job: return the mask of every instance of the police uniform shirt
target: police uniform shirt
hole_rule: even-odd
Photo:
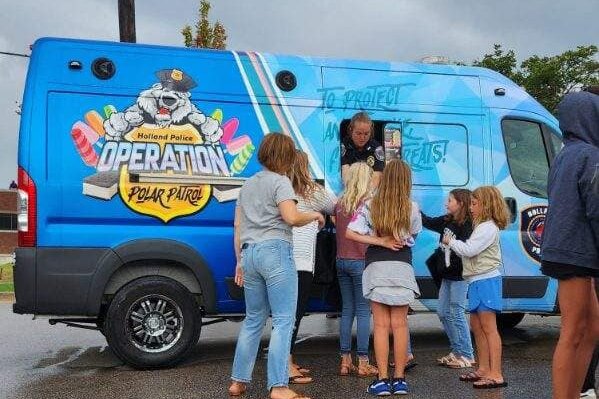
[[[365,162],[377,172],[382,172],[385,166],[384,157],[384,149],[378,142],[371,138],[361,150],[357,149],[351,138],[348,138],[343,141],[341,145],[341,165],[350,165],[356,162]]]

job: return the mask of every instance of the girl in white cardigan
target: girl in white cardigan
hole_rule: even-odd
[[[474,382],[474,388],[487,389],[505,387],[507,383],[503,376],[501,366],[502,344],[496,323],[496,314],[502,311],[502,279],[500,269],[502,263],[499,242],[499,230],[507,227],[509,216],[509,212],[500,192],[497,188],[490,186],[476,188],[472,194],[470,209],[474,223],[474,231],[468,240],[464,241],[457,240],[450,235],[444,236],[443,243],[448,245],[456,253],[462,257],[463,267],[463,277],[469,282],[468,295],[471,328],[474,334],[478,358],[478,370],[464,374],[459,378],[463,381]]]

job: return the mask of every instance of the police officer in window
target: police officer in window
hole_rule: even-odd
[[[348,129],[348,134],[343,140],[341,146],[341,151],[342,179],[345,185],[346,181],[347,171],[350,165],[356,162],[365,162],[374,169],[373,181],[372,183],[373,187],[377,187],[381,177],[385,165],[384,156],[385,156],[383,147],[376,141],[372,138],[374,125],[369,115],[365,112],[358,112],[351,118]]]

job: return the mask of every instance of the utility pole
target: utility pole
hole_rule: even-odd
[[[135,17],[135,7],[134,0],[118,0],[119,25],[120,39],[121,42],[127,42],[136,43]]]

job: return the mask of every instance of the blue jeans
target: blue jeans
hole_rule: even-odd
[[[342,299],[342,310],[340,326],[340,352],[342,355],[351,353],[352,329],[354,317],[357,319],[357,355],[363,357],[369,356],[370,319],[371,315],[369,301],[363,297],[362,286],[362,276],[366,262],[362,260],[337,259],[337,273]]]
[[[469,326],[465,315],[467,302],[468,283],[465,281],[455,281],[446,279],[442,279],[441,287],[439,293],[439,302],[437,312],[439,318],[442,323],[449,340],[452,353],[458,356],[463,356],[468,359],[473,359],[474,357]]]
[[[272,315],[272,328],[269,347],[267,369],[267,386],[269,390],[274,387],[288,387],[288,359],[290,351],[290,343],[294,325],[297,300],[298,277],[292,255],[292,244],[282,240],[267,240],[256,244],[250,244],[242,250],[241,260],[244,277],[244,293],[246,309],[246,316],[238,337],[232,372],[232,380],[247,383],[251,381],[252,373],[255,363],[263,329],[269,315]]]

